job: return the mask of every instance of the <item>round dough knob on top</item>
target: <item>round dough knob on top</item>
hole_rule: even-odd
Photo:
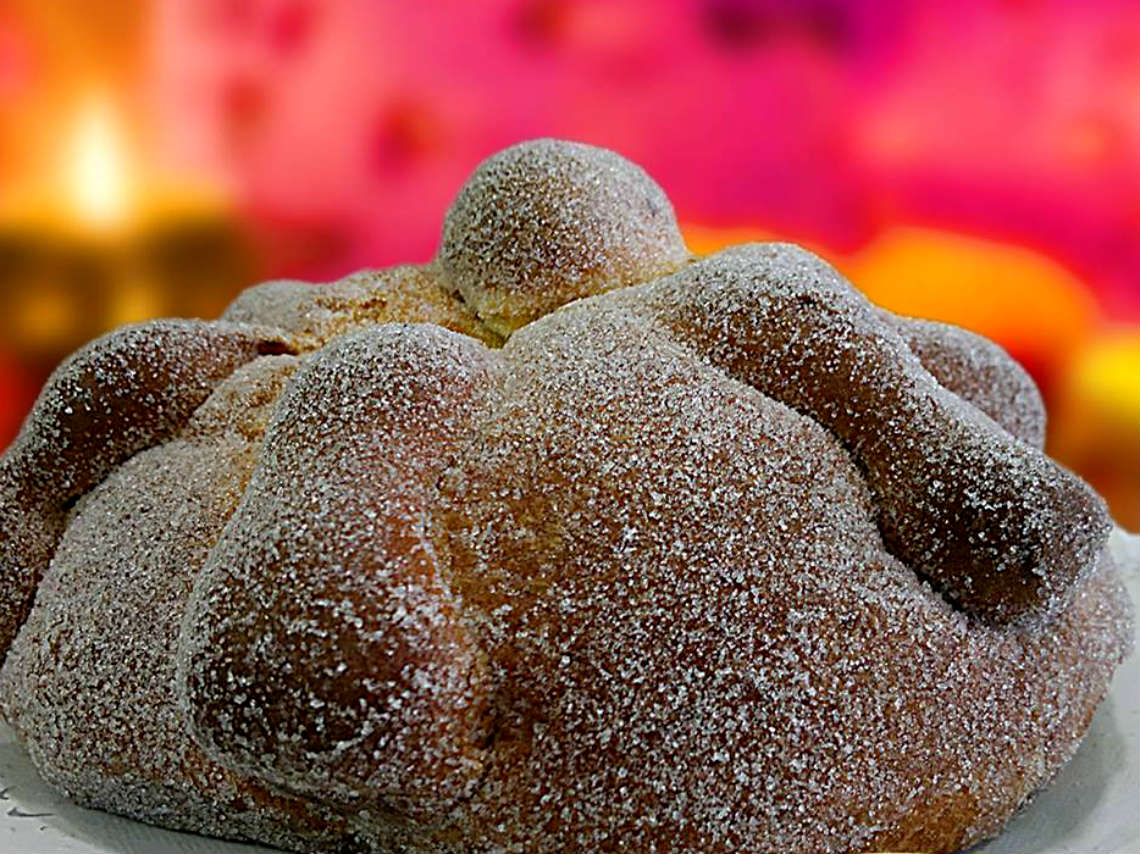
[[[485,160],[462,187],[446,216],[438,262],[449,282],[487,326],[505,337],[529,322],[573,300],[659,277],[677,270],[690,259],[668,197],[643,169],[613,152],[585,144],[543,138],[511,147]]]

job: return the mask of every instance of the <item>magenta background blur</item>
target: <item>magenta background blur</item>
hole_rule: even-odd
[[[746,238],[796,239],[827,255],[875,299],[893,308],[961,323],[995,337],[1027,365],[1044,389],[1053,419],[1049,449],[1108,495],[1118,519],[1135,528],[1140,520],[1140,9],[1133,0],[958,0],[954,3],[817,0],[475,0],[403,3],[356,0],[164,0],[129,5],[23,0],[0,8],[0,192],[42,174],[48,151],[92,90],[111,93],[135,162],[170,185],[175,199],[207,194],[235,260],[209,275],[218,293],[174,272],[148,278],[148,294],[134,293],[115,321],[181,309],[180,289],[208,294],[192,310],[218,309],[242,285],[266,277],[334,278],[358,268],[430,259],[437,245],[442,214],[471,168],[494,150],[531,136],[561,136],[611,147],[643,165],[670,194],[690,241],[700,252]],[[0,396],[11,414],[0,420],[0,445],[8,439],[59,348],[0,343]],[[65,323],[83,296],[68,284],[53,304]],[[51,336],[55,315],[41,304],[33,314]],[[3,285],[8,296],[32,279],[15,271]],[[101,288],[126,288],[112,272]]]

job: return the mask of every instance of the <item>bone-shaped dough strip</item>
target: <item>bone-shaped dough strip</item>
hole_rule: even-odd
[[[291,347],[279,331],[242,325],[186,320],[162,320],[120,329],[85,346],[63,362],[47,382],[21,432],[0,463],[0,662],[27,615],[36,586],[51,558],[62,531],[68,505],[103,480],[113,468],[131,456],[174,435],[217,384],[243,364],[263,354],[285,352]]]
[[[1040,392],[1026,371],[997,344],[982,336],[949,324],[895,315],[880,309],[879,316],[902,337],[927,371],[942,385],[978,408],[1013,435],[1039,449],[1044,448],[1046,415]]]
[[[863,469],[877,497],[880,529],[887,547],[942,589],[946,596],[968,612],[997,624],[1031,619],[1058,608],[1075,579],[1092,566],[1108,535],[1109,523],[1103,502],[1088,486],[1033,447],[1018,440],[942,386],[924,368],[892,326],[830,266],[795,246],[772,244],[739,247],[705,259],[668,278],[644,286],[629,295],[631,307],[642,302],[687,345],[735,377],[819,421],[839,437]]]
[[[492,391],[491,368],[497,356],[475,340],[434,326],[384,325],[338,338],[301,369],[279,404],[246,494],[199,576],[181,634],[179,693],[196,739],[219,762],[307,793],[378,799],[388,808],[410,815],[433,815],[454,801],[476,777],[480,764],[485,691],[482,655],[461,619],[446,577],[448,559],[434,534],[435,484],[444,465],[470,437]]]

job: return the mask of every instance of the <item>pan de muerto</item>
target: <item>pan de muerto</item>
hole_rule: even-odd
[[[57,369],[0,469],[0,707],[45,779],[78,802],[157,824],[307,851],[954,851],[992,835],[1072,755],[1131,640],[1131,609],[1105,547],[1110,525],[1101,499],[1041,452],[1044,411],[1031,380],[1000,348],[963,330],[877,311],[827,263],[790,244],[744,245],[701,259],[685,249],[668,198],[642,170],[609,151],[547,139],[513,147],[482,163],[451,206],[435,263],[359,274],[326,286],[277,281],[245,291],[219,321],[159,321],[119,330],[85,347]]]

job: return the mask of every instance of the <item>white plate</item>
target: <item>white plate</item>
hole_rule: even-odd
[[[1095,715],[1082,747],[1049,788],[1012,821],[1000,838],[973,850],[970,854],[1135,854],[1140,848],[1140,658],[1135,651],[1116,674],[1109,696]],[[41,780],[9,728],[0,723],[0,851],[31,854],[257,854],[268,849],[163,830],[112,815],[76,807],[49,789]],[[1115,532],[1112,543],[1133,601],[1140,602],[1140,537]]]

